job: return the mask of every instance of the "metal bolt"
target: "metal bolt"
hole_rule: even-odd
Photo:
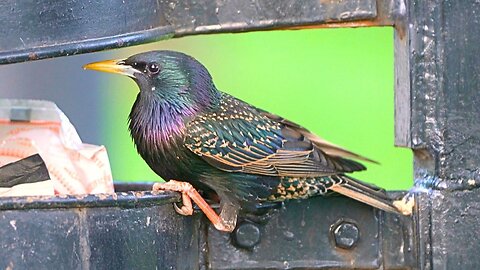
[[[235,230],[232,235],[235,245],[241,248],[250,249],[254,247],[260,242],[261,234],[259,227],[255,224],[249,222],[245,222],[240,224],[239,224]]]
[[[359,229],[354,223],[343,221],[339,223],[334,228],[333,233],[336,246],[340,248],[346,249],[350,249],[354,247],[358,241],[359,239]]]

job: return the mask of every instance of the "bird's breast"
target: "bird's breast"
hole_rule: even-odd
[[[155,102],[138,96],[129,117],[129,130],[138,152],[141,156],[152,169],[163,178],[167,180],[173,178],[178,177],[183,168],[185,168],[186,154],[185,149],[183,145],[185,133],[185,127],[183,117],[174,111],[168,104]]]

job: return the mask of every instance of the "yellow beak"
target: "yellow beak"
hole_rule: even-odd
[[[91,63],[84,65],[83,67],[86,71],[87,69],[105,72],[118,74],[125,75],[130,77],[135,78],[134,73],[138,72],[140,72],[129,65],[125,65],[123,60],[105,60],[107,61],[103,61]]]

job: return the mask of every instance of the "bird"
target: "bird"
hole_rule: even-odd
[[[154,191],[176,191],[181,193],[182,205],[173,207],[180,215],[193,215],[193,201],[219,231],[232,232],[241,213],[251,211],[260,203],[281,202],[293,199],[303,199],[332,192],[339,193],[385,211],[400,214],[384,190],[350,177],[348,173],[365,170],[365,166],[356,160],[375,162],[369,159],[342,148],[321,138],[300,125],[250,104],[217,89],[207,68],[191,56],[180,52],[164,50],[155,50],[133,55],[125,59],[100,61],[85,65],[84,69],[100,71],[125,75],[134,80],[140,90],[130,112],[128,127],[137,151],[153,171],[168,182],[156,182],[153,186]],[[220,199],[219,214],[206,202],[202,194],[213,193]]]

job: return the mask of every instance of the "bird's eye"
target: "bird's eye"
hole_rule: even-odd
[[[147,65],[147,67],[148,71],[152,74],[157,74],[160,70],[160,68],[158,64],[154,62],[152,62]]]

